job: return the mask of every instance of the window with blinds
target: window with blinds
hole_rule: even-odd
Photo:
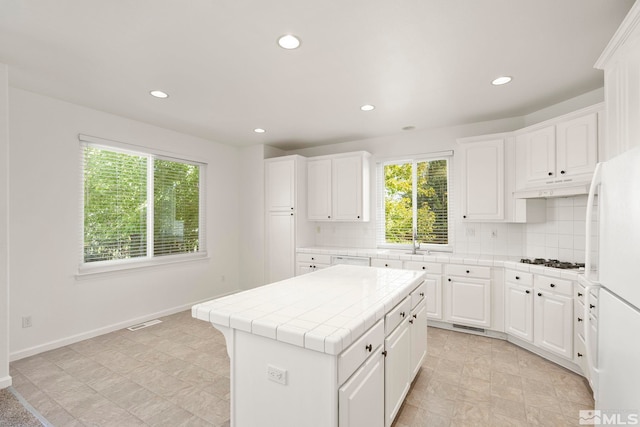
[[[83,207],[83,263],[110,262],[121,260],[146,259],[170,255],[197,253],[204,250],[203,240],[202,192],[201,180],[204,165],[171,158],[85,143],[82,148],[84,194]]]
[[[415,229],[418,242],[423,244],[444,246],[449,244],[449,156],[445,157],[384,162],[378,164],[378,234],[377,238],[379,246],[398,245],[412,245]]]

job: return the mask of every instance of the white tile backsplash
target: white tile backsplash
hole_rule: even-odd
[[[587,200],[587,195],[547,200],[547,222],[542,224],[526,224],[525,229],[525,238],[524,253],[527,258],[546,258],[572,262],[585,262],[585,223]],[[597,244],[597,236],[594,230],[594,244]]]
[[[572,262],[585,262],[585,223],[587,196],[547,199],[547,222],[541,223],[523,224],[454,222],[452,237],[455,253],[474,253],[490,255],[556,259]],[[365,223],[314,222],[315,246],[337,247],[376,248],[376,235],[375,220]],[[594,230],[594,247],[597,247],[597,235]],[[594,211],[594,218],[598,216]]]

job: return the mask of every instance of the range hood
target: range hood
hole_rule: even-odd
[[[586,195],[589,193],[590,183],[577,183],[569,185],[564,185],[555,187],[551,186],[536,188],[525,189],[513,192],[516,199],[552,198],[563,197],[567,197],[579,195]]]

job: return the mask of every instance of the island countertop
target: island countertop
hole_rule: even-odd
[[[336,266],[195,305],[192,309],[192,317],[212,323],[215,327],[236,329],[305,348],[333,355],[339,354],[414,290],[423,280],[424,272],[344,265]]]

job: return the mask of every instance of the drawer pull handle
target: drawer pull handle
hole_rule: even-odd
[[[450,278],[448,278],[448,281],[450,282],[453,280]]]
[[[419,295],[422,297],[424,297],[425,293],[424,295],[424,292],[420,292]]]
[[[591,304],[590,305],[590,309],[592,309],[596,307],[595,305]]]
[[[515,276],[516,281],[517,280],[520,280],[520,277],[519,276]]]
[[[400,312],[400,315],[403,319],[406,315],[406,313],[404,312]]]
[[[413,319],[410,319],[409,322],[411,324],[415,323],[414,322]]]
[[[579,357],[583,357],[583,355],[582,354],[578,352],[577,355]]]
[[[540,293],[536,294],[540,297],[542,296],[542,293]]]
[[[388,267],[388,264],[385,263],[385,267]]]
[[[423,268],[421,269],[426,270],[426,267],[424,266],[421,267]]]
[[[388,351],[384,350],[383,349],[382,354],[385,358],[387,356],[387,352]]]
[[[552,283],[550,285],[551,288],[554,288],[556,285]]]
[[[417,319],[417,314],[413,314],[412,317],[415,319]]]
[[[527,295],[528,294],[530,293],[530,290],[527,290],[525,291]]]
[[[466,273],[469,274],[470,272],[470,270],[466,270]]]
[[[578,292],[577,296],[578,294],[578,297],[582,297],[584,295],[582,293]]]
[[[372,350],[372,344],[368,344],[370,345],[365,346],[365,349],[369,351],[370,353]]]
[[[578,317],[577,320],[578,322],[582,322],[584,320],[582,318]]]

